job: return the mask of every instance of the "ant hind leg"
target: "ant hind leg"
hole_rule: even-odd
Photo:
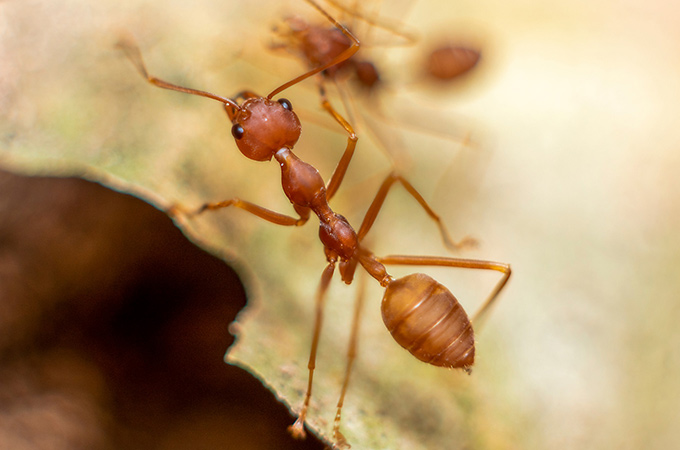
[[[304,425],[311,397],[316,357],[319,339],[323,321],[323,314],[325,303],[325,295],[333,275],[335,267],[335,261],[330,261],[322,274],[316,297],[316,307],[315,305],[316,314],[313,332],[312,342],[308,364],[309,371],[307,388],[302,406],[297,419],[288,429],[292,436],[297,439],[302,439],[306,437],[306,433],[304,429]]]
[[[477,245],[476,239],[465,237],[457,242],[452,239],[445,225],[438,214],[433,210],[422,196],[413,186],[410,182],[396,172],[392,172],[384,180],[366,214],[357,235],[360,241],[364,238],[374,223],[381,208],[391,187],[397,182],[401,183],[410,195],[415,198],[431,219],[435,221],[446,247],[453,251],[458,251],[463,248],[468,247],[473,247]]]

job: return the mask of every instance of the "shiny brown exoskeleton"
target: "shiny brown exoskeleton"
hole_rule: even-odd
[[[383,320],[397,342],[418,358],[434,365],[468,370],[474,361],[474,338],[470,320],[456,299],[447,288],[425,274],[413,274],[396,280],[386,272],[385,264],[459,267],[501,271],[503,275],[475,317],[487,310],[508,280],[511,272],[508,264],[494,262],[441,257],[407,256],[377,257],[361,244],[374,222],[391,185],[399,180],[443,230],[441,222],[418,192],[397,174],[391,174],[383,183],[367,212],[359,230],[355,231],[346,219],[332,210],[327,202],[337,191],[349,165],[356,145],[356,137],[349,139],[344,153],[328,183],[324,182],[318,171],[292,153],[301,132],[300,122],[287,99],[271,99],[277,94],[300,81],[349,59],[359,48],[359,43],[353,35],[312,0],[305,0],[319,11],[352,42],[351,46],[329,61],[280,86],[264,98],[246,90],[236,96],[241,102],[206,92],[178,86],[151,76],[147,72],[138,47],[130,40],[121,40],[119,45],[147,81],[158,87],[210,98],[222,102],[232,123],[232,132],[238,148],[246,157],[258,161],[276,160],[281,168],[283,191],[292,204],[298,217],[281,214],[237,198],[215,203],[207,203],[188,215],[192,216],[206,211],[231,206],[237,207],[277,225],[300,226],[307,222],[312,212],[320,219],[319,237],[323,243],[328,264],[322,274],[316,297],[316,316],[308,366],[309,372],[307,391],[297,421],[289,428],[294,437],[305,437],[304,424],[311,396],[316,355],[323,317],[325,295],[337,263],[342,280],[348,284],[352,282],[356,266],[360,265],[386,289],[382,303]],[[333,438],[337,447],[349,446],[339,430],[342,406],[355,356],[360,308],[357,300],[352,327],[347,366],[333,427]]]
[[[470,47],[448,43],[435,47],[429,54],[425,66],[425,71],[432,78],[443,82],[447,82],[458,78],[472,70],[479,62],[481,55],[479,51]]]

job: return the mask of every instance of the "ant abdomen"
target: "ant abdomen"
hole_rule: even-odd
[[[446,287],[427,275],[420,273],[415,273],[393,281],[387,286],[382,302],[381,309],[384,322],[394,339],[416,357],[422,361],[438,366],[453,368],[464,368],[467,372],[474,362],[474,337],[472,328],[466,313],[458,301]]]
[[[430,53],[426,65],[426,72],[433,78],[442,81],[450,81],[470,71],[476,66],[480,59],[481,53],[475,49],[461,46],[450,45],[448,44],[437,48]]]

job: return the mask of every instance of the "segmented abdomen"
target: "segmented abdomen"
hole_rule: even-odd
[[[381,307],[383,319],[389,331],[397,342],[422,361],[439,366],[468,369],[474,362],[474,337],[472,327],[465,311],[450,291],[428,275],[417,273],[395,280],[387,286]]]

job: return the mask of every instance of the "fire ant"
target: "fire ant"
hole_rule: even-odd
[[[316,356],[323,319],[325,296],[337,264],[343,282],[351,284],[358,264],[385,289],[381,307],[383,320],[395,340],[420,360],[438,366],[462,369],[469,372],[475,357],[474,336],[471,322],[459,302],[447,288],[426,274],[417,273],[395,279],[386,270],[385,265],[441,266],[500,271],[503,275],[471,321],[476,320],[489,308],[509,279],[511,272],[509,264],[489,261],[443,257],[415,256],[376,256],[361,243],[372,227],[391,185],[399,180],[439,226],[443,236],[447,236],[439,218],[415,189],[399,175],[390,174],[380,187],[357,232],[343,216],[333,211],[328,202],[336,194],[349,165],[357,142],[350,125],[329,106],[328,110],[350,133],[344,153],[327,184],[313,166],[299,159],[292,151],[301,133],[301,124],[290,102],[283,98],[273,100],[274,96],[309,77],[349,60],[359,49],[359,42],[348,29],[331,16],[313,0],[306,0],[353,43],[332,59],[278,87],[264,98],[251,91],[242,91],[233,100],[204,91],[179,86],[149,75],[137,45],[129,40],[120,40],[119,45],[141,75],[150,83],[158,87],[213,99],[222,103],[232,124],[232,134],[240,151],[248,158],[257,161],[269,161],[273,158],[280,164],[283,190],[292,205],[298,217],[279,213],[237,198],[206,204],[186,215],[194,216],[203,212],[233,206],[244,210],[274,224],[288,226],[300,226],[306,223],[313,212],[320,220],[319,237],[324,246],[327,264],[322,273],[315,304],[316,315],[308,367],[309,371],[307,389],[297,420],[288,428],[295,438],[305,438],[304,425],[311,397]],[[354,314],[346,370],[333,427],[333,438],[337,447],[349,447],[340,430],[341,413],[352,365],[356,354],[358,314]]]
[[[394,119],[388,118],[381,103],[381,93],[387,89],[382,72],[373,60],[355,55],[320,72],[318,79],[318,88],[322,106],[327,112],[331,108],[326,87],[328,83],[333,84],[340,95],[345,110],[352,122],[356,121],[345,80],[352,80],[356,95],[370,101],[366,106],[370,109],[373,117],[378,117],[387,123],[393,123]],[[352,41],[339,28],[323,23],[311,23],[296,15],[284,18],[284,25],[273,28],[279,39],[269,47],[275,50],[284,50],[299,58],[310,69],[327,64],[352,45]],[[472,70],[480,59],[481,53],[470,46],[447,42],[433,48],[427,55],[426,60],[418,62],[422,65],[422,74],[439,85],[453,82]],[[394,128],[412,127],[417,131],[424,131],[457,141],[463,145],[469,144],[469,133],[459,138],[452,135],[449,126],[446,131],[438,130],[429,123],[422,128],[406,122],[391,129],[389,139],[377,127],[374,120],[369,120],[363,115],[369,132],[376,138],[376,142],[387,156],[402,170],[409,160],[402,151],[404,146],[399,144],[398,133]],[[336,0],[326,0],[329,4],[353,18],[355,23],[361,22],[375,29],[383,30],[395,37],[395,43],[386,45],[393,46],[414,45],[419,37],[398,24],[385,22],[379,17],[371,16],[358,9],[358,5],[350,7]],[[474,244],[473,240],[469,239],[462,244]],[[345,128],[351,135],[355,131]],[[397,145],[391,142],[397,140]]]
[[[275,32],[283,38],[283,42],[272,44],[273,49],[281,48],[297,54],[310,68],[325,64],[338,55],[353,43],[338,27],[309,23],[299,17],[292,16],[284,19],[288,29],[282,30],[275,27]],[[424,71],[431,78],[446,82],[454,80],[474,69],[481,57],[481,52],[469,45],[463,45],[452,41],[439,44],[426,52],[426,59],[422,62]],[[354,56],[321,72],[322,78],[329,81],[337,82],[338,78],[352,76],[357,85],[369,93],[373,93],[382,84],[381,72],[373,61]],[[327,0],[331,5],[372,26],[387,30],[400,38],[403,42],[395,45],[413,45],[418,39],[413,33],[400,29],[398,25],[384,23],[378,18],[368,16],[360,11],[352,9],[335,0]]]

